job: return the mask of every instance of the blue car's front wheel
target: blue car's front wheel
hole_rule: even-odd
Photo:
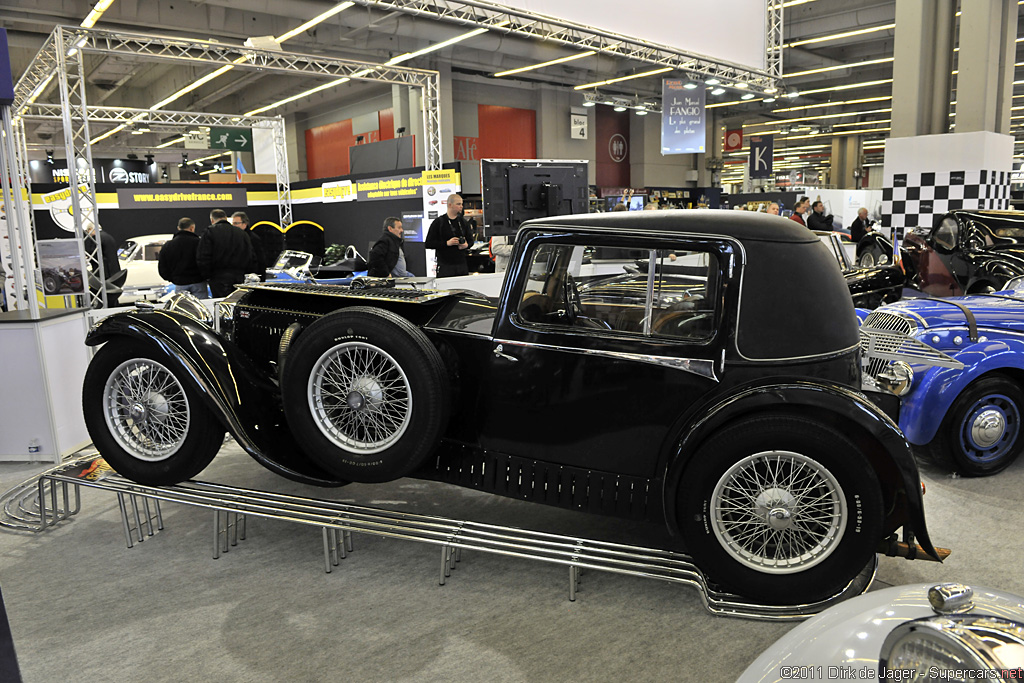
[[[1024,412],[1024,393],[1008,378],[1000,376],[987,376],[975,381],[957,398],[950,410],[937,438],[939,454],[963,474],[971,476],[986,476],[1000,472],[1017,459],[1024,447],[1022,435],[1022,416]]]

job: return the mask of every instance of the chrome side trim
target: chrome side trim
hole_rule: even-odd
[[[874,359],[901,360],[911,363],[959,369],[963,369],[963,363],[938,350],[914,338],[897,333],[868,328],[860,328],[862,358],[867,362]]]
[[[711,379],[715,382],[719,381],[714,368],[714,361],[703,359],[693,359],[661,356],[650,354],[631,353],[589,349],[506,340],[493,339],[496,343],[509,347],[517,347],[534,348],[586,355],[590,355],[634,362],[638,362],[676,369]]]

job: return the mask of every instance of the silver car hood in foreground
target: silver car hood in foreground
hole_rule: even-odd
[[[773,644],[748,667],[738,679],[738,683],[766,683],[792,679],[815,680],[877,680],[879,655],[886,636],[903,622],[937,615],[929,603],[928,591],[935,583],[927,583],[895,587],[867,593],[834,606],[802,623]],[[1024,599],[1006,592],[975,586],[973,600],[975,607],[967,614],[994,616],[1019,622],[1024,621]]]

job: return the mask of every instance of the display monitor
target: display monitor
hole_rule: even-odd
[[[523,221],[534,218],[588,212],[588,162],[584,160],[513,160],[481,159],[481,173],[483,208],[483,219],[488,235],[513,235]]]

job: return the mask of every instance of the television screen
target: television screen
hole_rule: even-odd
[[[481,173],[483,204],[483,219],[488,235],[513,235],[523,221],[541,217],[588,212],[588,166],[586,161],[536,160],[501,160],[481,159]]]

